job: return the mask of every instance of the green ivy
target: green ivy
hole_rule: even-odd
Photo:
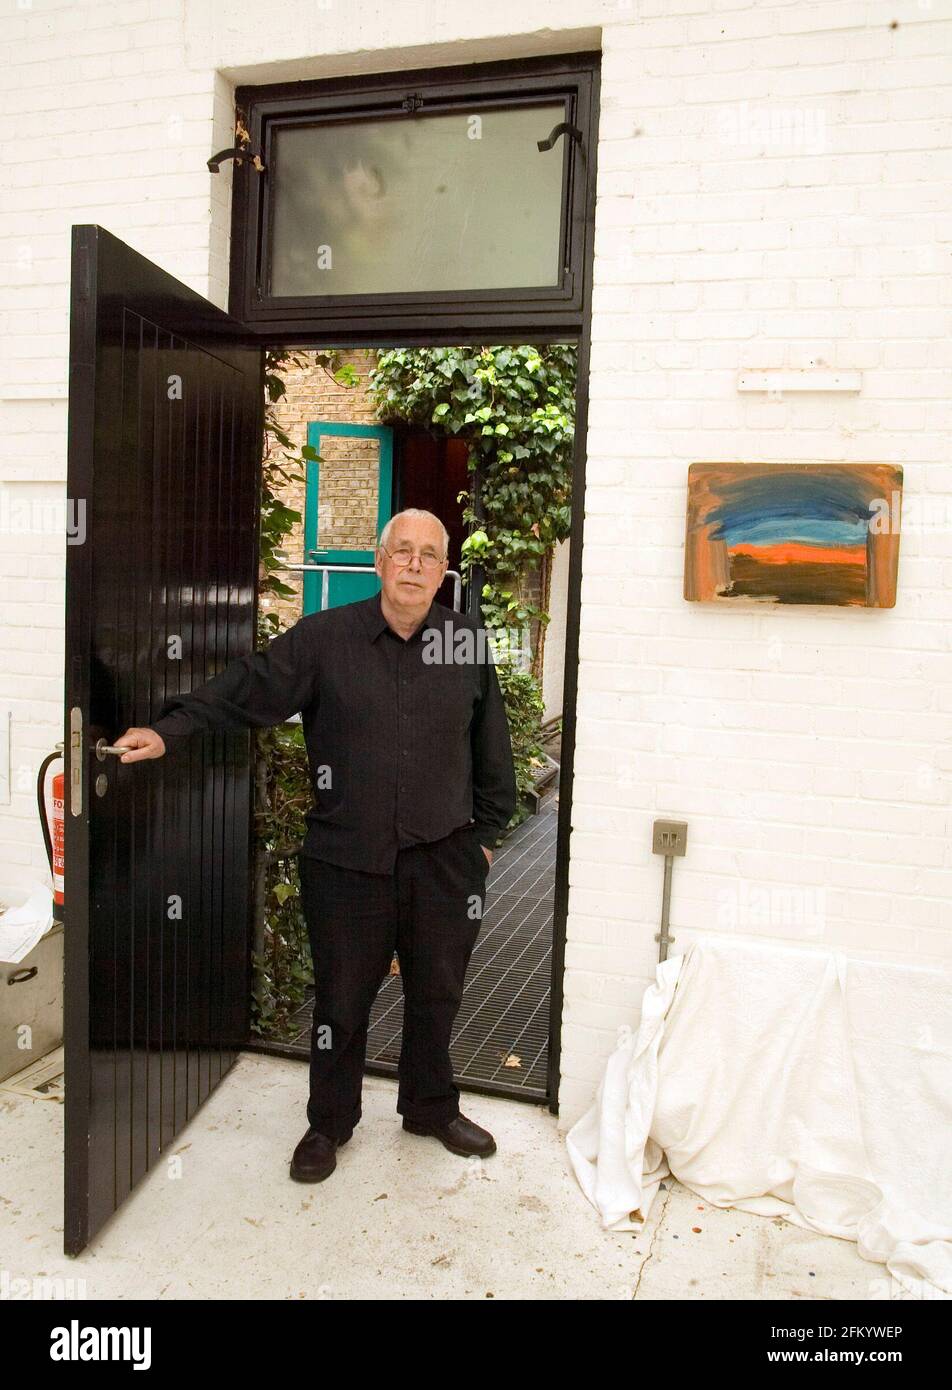
[[[529,672],[521,670],[511,662],[500,660],[497,664],[497,674],[508,718],[518,793],[521,800],[534,790],[534,770],[542,765],[544,751],[540,739],[541,722],[544,716],[544,704],[538,682]],[[512,823],[517,824],[527,814],[524,802],[520,801],[520,807]]]
[[[464,521],[473,528],[463,547],[462,566],[464,575],[476,564],[485,566],[485,583],[481,594],[483,618],[490,628],[521,626],[548,617],[519,594],[519,579],[530,569],[538,566],[547,552],[569,536],[577,353],[575,345],[395,349],[381,353],[370,375],[370,391],[381,419],[398,419],[467,440],[470,470],[479,465],[483,480],[480,495],[483,513],[480,519],[468,504],[464,510]]]

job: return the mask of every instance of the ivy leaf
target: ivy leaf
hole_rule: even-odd
[[[294,588],[272,577],[269,581],[269,589],[279,597],[284,598],[294,598],[297,592]]]

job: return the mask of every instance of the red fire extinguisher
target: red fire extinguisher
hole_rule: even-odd
[[[60,750],[47,756],[40,767],[37,784],[38,807],[53,884],[53,903],[52,914],[54,921],[63,922],[65,858],[64,849],[65,824],[64,809],[65,787],[65,763]],[[62,743],[56,746],[62,750]]]

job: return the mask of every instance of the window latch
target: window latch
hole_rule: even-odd
[[[560,135],[567,134],[581,146],[582,142],[582,132],[578,127],[568,122],[562,122],[554,126],[547,139],[536,142],[538,149],[542,152],[552,149]]]
[[[210,172],[218,174],[220,164],[233,158],[240,165],[245,158],[249,158],[254,168],[260,173],[265,172],[265,166],[257,153],[252,155],[247,147],[234,147],[219,152],[207,161],[207,166]]]

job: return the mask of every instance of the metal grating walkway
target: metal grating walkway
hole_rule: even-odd
[[[556,788],[544,795],[538,814],[523,822],[496,851],[487,886],[487,901],[482,924],[469,965],[463,999],[450,1048],[456,1080],[461,1088],[535,1101],[546,1100],[551,960],[558,804]],[[391,975],[381,986],[371,1013],[366,1070],[371,1074],[396,1076],[402,1034],[403,1000],[399,975]],[[286,1055],[309,1055],[312,1002],[309,998],[294,1018],[301,1031],[279,1049]]]

